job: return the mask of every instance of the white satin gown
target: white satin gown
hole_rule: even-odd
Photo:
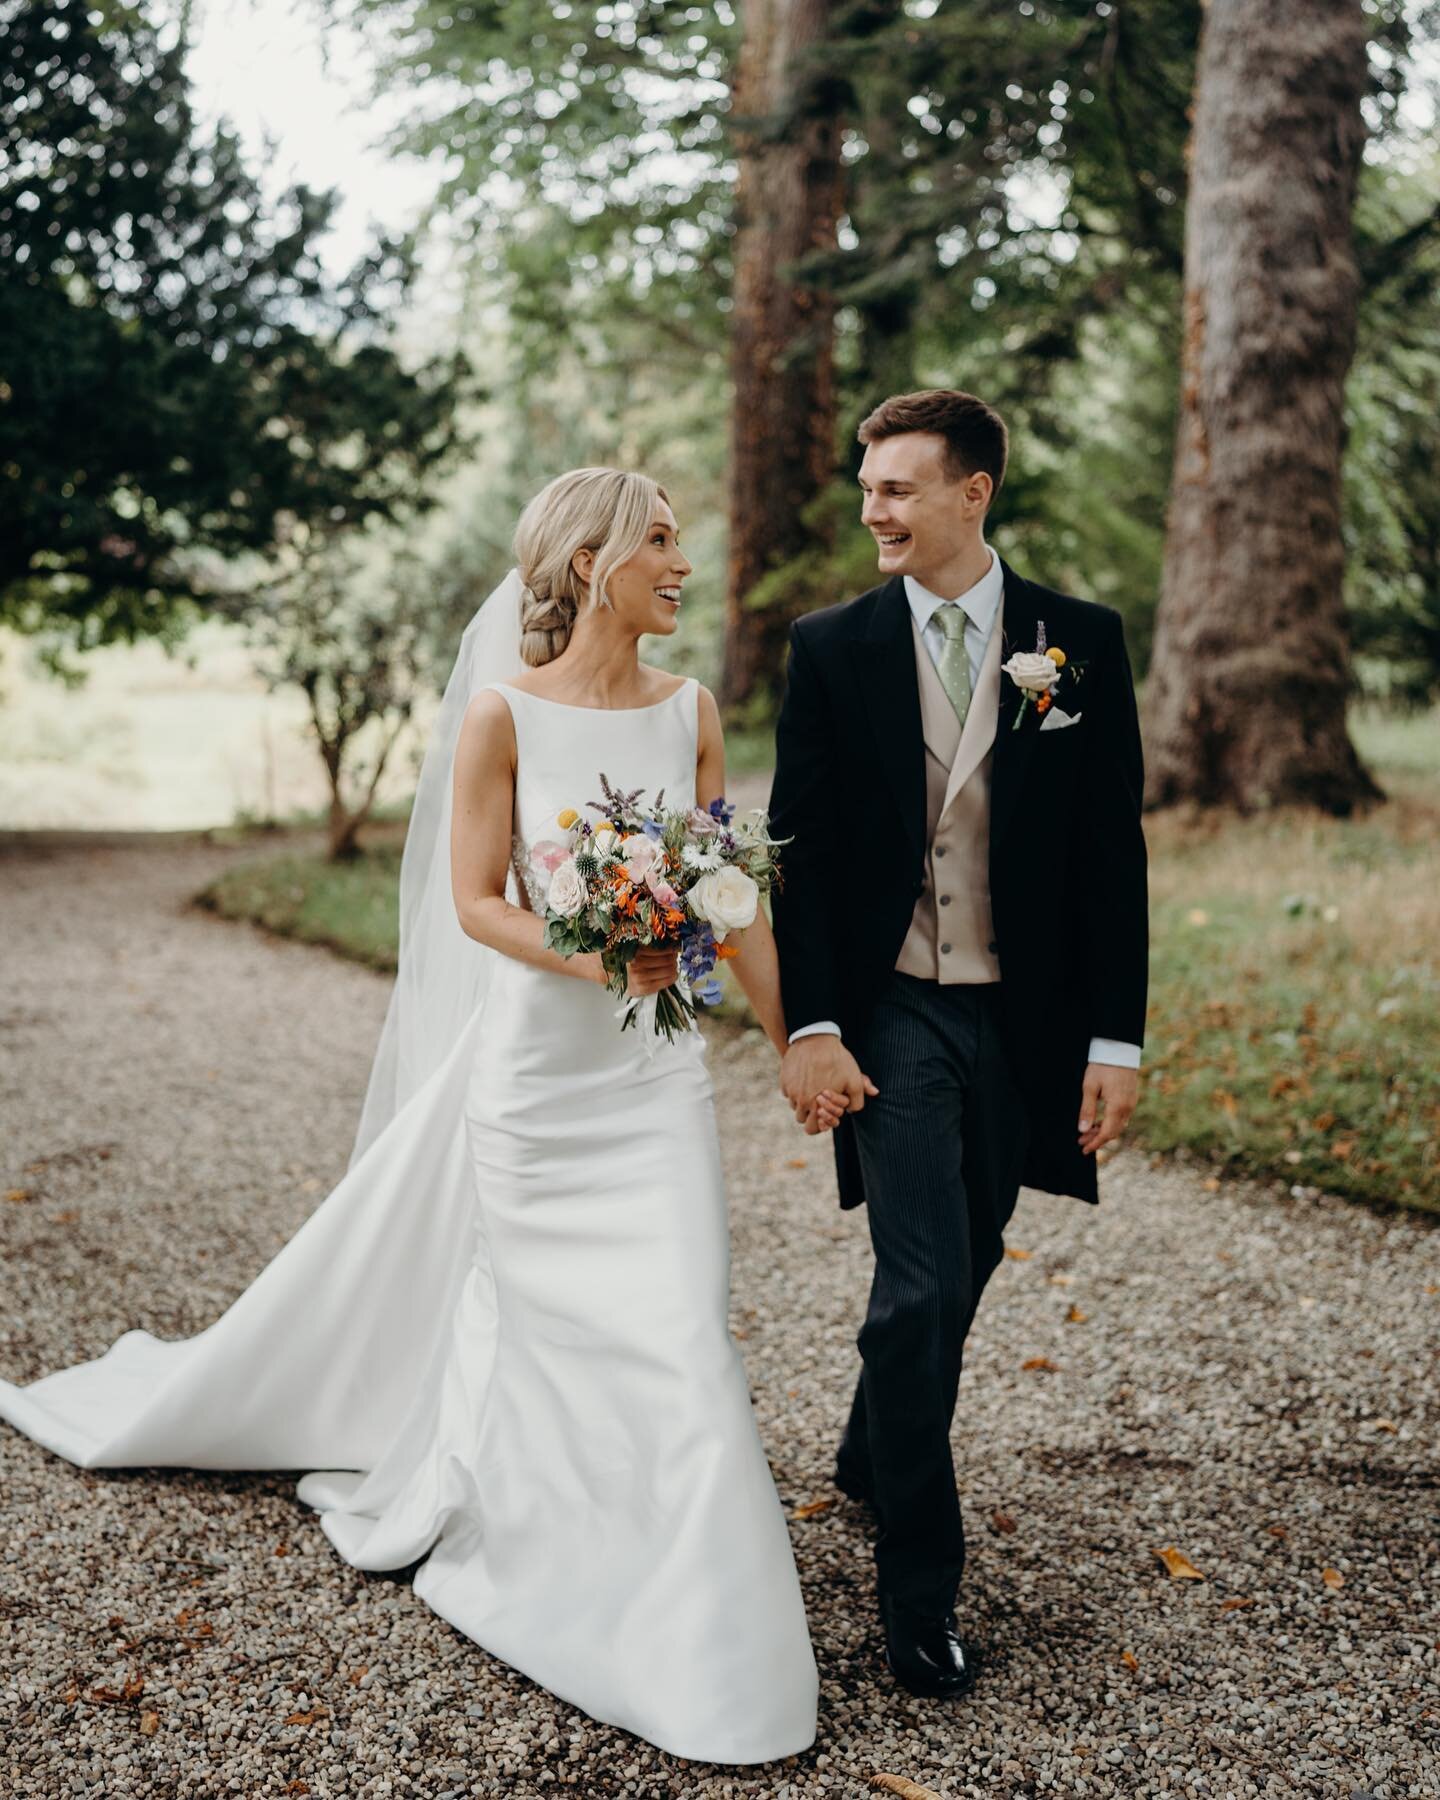
[[[728,1329],[729,1243],[712,1086],[699,1033],[648,1049],[636,1028],[621,1033],[616,998],[601,987],[501,957],[488,993],[451,1054],[245,1292],[206,1331],[177,1342],[130,1330],[104,1355],[21,1387],[0,1381],[0,1418],[83,1468],[139,1466],[307,1470],[296,1490],[349,1564],[386,1571],[420,1559],[413,1590],[454,1627],[567,1702],[689,1760],[750,1765],[803,1751],[816,1737],[817,1673],[782,1509],[754,1422],[742,1360]],[[566,808],[601,799],[599,780],[693,804],[699,691],[690,680],[661,703],[640,709],[576,709],[501,685],[517,734],[516,864],[537,904],[543,879],[523,853]]]

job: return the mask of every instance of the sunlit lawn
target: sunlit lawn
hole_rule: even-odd
[[[1351,726],[1392,801],[1366,819],[1347,821],[1294,813],[1249,820],[1149,816],[1152,922],[1151,988],[1141,1106],[1127,1137],[1158,1152],[1184,1148],[1237,1172],[1272,1175],[1360,1198],[1440,1212],[1440,716],[1409,720],[1357,715]],[[223,913],[334,948],[379,969],[394,969],[399,824],[378,827],[375,847],[355,864],[331,866],[316,857],[281,854],[231,870],[205,897]]]

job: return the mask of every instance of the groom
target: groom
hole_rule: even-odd
[[[1135,1107],[1147,992],[1147,856],[1141,827],[1142,751],[1132,679],[1118,612],[1023,580],[984,541],[985,518],[1005,475],[1007,430],[992,408],[963,391],[934,390],[888,398],[860,425],[862,520],[876,539],[882,583],[854,600],[803,616],[793,627],[770,810],[774,835],[790,839],[773,908],[788,1036],[780,1086],[809,1131],[819,1090],[845,1091],[850,1105],[834,1136],[842,1207],[866,1203],[876,1264],[859,1344],[863,1367],[837,1458],[837,1485],[875,1508],[877,1582],[890,1669],[910,1692],[948,1697],[974,1680],[974,1654],[959,1637],[953,1610],[966,1550],[949,1440],[964,1343],[1022,1184],[1097,1202],[1095,1149],[1120,1136]]]

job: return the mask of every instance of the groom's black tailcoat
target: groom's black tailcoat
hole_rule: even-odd
[[[1002,670],[991,779],[989,884],[998,963],[1000,1038],[1024,1103],[1027,1133],[1021,1184],[1097,1202],[1096,1162],[1077,1148],[1081,1090],[1091,1036],[1143,1043],[1148,967],[1147,856],[1141,824],[1142,748],[1132,676],[1117,610],[1056,592],[1021,578],[1003,562],[1003,656],[1036,649],[1036,622],[1082,673],[1057,704],[1083,715],[1077,724],[1041,733],[1033,706],[1014,728],[1022,693]],[[772,900],[787,1028],[829,1019],[840,1025],[845,1042],[857,1046],[899,957],[922,886],[926,853],[925,759],[914,634],[903,582],[898,576],[854,600],[807,615],[792,627],[786,694],[777,729],[777,764],[770,809],[773,834],[791,840],[781,851],[782,884]],[[834,1133],[842,1207],[865,1200],[852,1119],[846,1117]]]

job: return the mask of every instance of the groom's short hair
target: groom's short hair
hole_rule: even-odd
[[[932,389],[887,397],[859,425],[856,437],[861,444],[908,433],[925,432],[942,436],[946,445],[944,464],[948,477],[957,480],[982,470],[990,476],[993,484],[992,501],[1002,485],[1008,457],[1008,431],[999,414],[976,396],[960,390]]]

